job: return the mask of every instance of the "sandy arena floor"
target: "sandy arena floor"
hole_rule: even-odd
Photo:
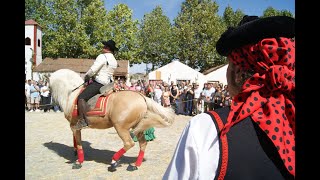
[[[112,155],[122,147],[122,142],[114,128],[102,130],[92,129],[86,129],[82,130],[82,137],[85,156],[85,161],[82,165],[82,169],[72,169],[72,164],[76,159],[73,153],[73,143],[72,134],[68,122],[64,117],[64,113],[59,113],[51,112],[47,113],[39,112],[25,112],[25,127],[26,131],[25,148],[25,177],[27,180],[44,179],[78,179],[92,179],[97,180],[108,179],[141,180],[160,180],[166,169],[171,159],[178,140],[183,129],[191,117],[182,115],[176,116],[176,120],[172,126],[168,128],[156,128],[155,131],[156,140],[149,142],[145,154],[145,160],[137,171],[131,172],[126,170],[128,163],[136,162],[135,161],[139,151],[139,147],[138,143],[124,155],[121,159],[122,166],[117,168],[116,172],[109,172],[107,169],[111,161]]]

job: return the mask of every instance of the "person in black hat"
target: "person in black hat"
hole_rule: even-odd
[[[99,93],[100,93],[100,88],[105,85],[113,81],[113,73],[117,66],[117,62],[114,56],[114,52],[119,50],[117,49],[116,44],[113,40],[102,41],[103,46],[102,50],[102,54],[98,55],[98,56],[93,64],[87,72],[84,79],[87,84],[86,88],[82,91],[78,97],[77,107],[79,116],[78,121],[75,126],[72,127],[73,129],[78,130],[89,126],[89,124],[86,116],[87,108],[87,101],[92,97]],[[92,79],[91,83],[88,82]]]
[[[229,91],[232,101],[231,106],[221,108],[194,116],[189,122],[183,131],[171,161],[162,179],[273,179],[295,179],[295,173],[295,44],[295,21],[292,17],[277,16],[262,18],[255,16],[244,16],[237,27],[230,27],[221,36],[216,45],[216,49],[219,54],[227,57],[229,64],[226,73]]]

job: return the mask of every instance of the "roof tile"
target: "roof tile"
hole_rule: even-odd
[[[94,59],[86,59],[66,58],[59,58],[55,59],[49,58],[45,58],[40,64],[33,69],[34,72],[52,72],[56,71],[60,69],[69,69],[79,73],[86,73],[91,66],[94,62]],[[128,70],[129,65],[129,61],[127,60],[117,60],[119,67],[115,69],[114,75],[119,76],[125,76],[128,74],[129,68]]]

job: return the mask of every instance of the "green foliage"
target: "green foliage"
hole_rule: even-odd
[[[140,57],[143,61],[143,62],[147,64],[152,63],[152,70],[154,70],[155,66],[159,67],[170,63],[174,56],[175,49],[174,48],[174,42],[173,44],[171,25],[168,17],[164,15],[161,7],[157,6],[151,13],[145,14],[143,19],[141,23],[141,27],[139,36],[140,42]]]
[[[136,20],[132,20],[132,10],[125,4],[118,4],[107,15],[107,22],[110,26],[111,28],[110,35],[113,40],[117,43],[117,47],[119,48],[119,52],[116,54],[116,58],[120,60],[121,59],[130,61],[130,64],[135,63],[139,63],[142,61],[137,58],[139,52],[138,51],[139,49],[137,35],[138,37],[138,21]]]
[[[102,46],[101,41],[111,39],[115,41],[119,51],[115,55],[117,59],[129,60],[131,65],[142,62],[147,63],[152,63],[152,70],[156,67],[164,66],[169,63],[174,59],[177,59],[193,68],[202,71],[226,63],[226,59],[217,54],[215,47],[217,41],[228,26],[236,26],[242,18],[244,14],[239,8],[235,12],[229,5],[226,7],[222,17],[217,14],[218,10],[218,5],[216,1],[208,0],[186,0],[182,2],[180,11],[174,20],[174,24],[171,24],[168,17],[163,14],[162,8],[158,6],[149,13],[145,14],[139,25],[138,20],[132,20],[133,11],[125,4],[121,4],[115,5],[111,11],[107,12],[104,6],[103,0],[25,0],[25,20],[32,19],[39,23],[42,28],[43,35],[42,40],[42,48],[43,58],[48,57],[55,58],[59,57],[68,58],[95,58],[101,51]],[[263,17],[279,15],[295,17],[289,10],[277,10],[272,7],[268,7],[263,13]]]
[[[36,17],[32,16],[36,13],[36,11],[39,7],[39,3],[37,3],[37,0],[25,0],[25,16],[26,20],[30,19],[34,19]]]
[[[220,36],[225,29],[224,24],[223,26],[222,18],[217,15],[218,10],[218,6],[216,3],[209,0],[187,0],[182,3],[181,10],[175,20],[174,34],[177,40],[178,46],[177,58],[182,62],[195,69],[200,69],[200,71],[203,71],[214,66],[221,64],[223,60],[219,56],[216,51],[215,45]]]
[[[50,57],[55,58],[59,57],[68,58],[93,58],[97,55],[98,51],[97,43],[106,37],[106,33],[108,29],[105,22],[106,12],[101,0],[77,0],[79,1],[71,0],[27,0],[25,4],[26,10],[26,19],[33,19],[39,23],[42,28],[43,36],[42,40],[43,48],[42,46],[43,57]]]
[[[137,27],[138,21],[132,21],[132,12],[125,4],[120,4],[114,7],[114,9],[107,14],[102,0],[28,0],[25,2],[26,10],[25,14],[27,19],[33,19],[41,25],[43,33],[43,57],[50,57],[55,58],[59,57],[68,58],[95,58],[101,51],[102,44],[101,43],[102,40],[114,39],[118,46],[120,46],[120,50],[116,57],[122,59],[134,61],[137,53],[137,35],[138,29]]]
[[[107,23],[106,18],[107,20],[107,14],[102,2],[100,1],[84,0],[79,4],[80,10],[80,21],[79,25],[81,25],[81,30],[85,35],[81,44],[80,43],[81,48],[82,46],[83,54],[78,57],[96,58],[97,54],[101,52],[102,43],[100,42],[103,40],[107,40],[112,37],[111,36],[111,26]]]
[[[226,26],[229,27],[236,27],[241,20],[245,14],[239,9],[238,9],[234,12],[232,8],[228,5],[225,9],[225,10],[223,14],[223,20]]]
[[[272,7],[268,7],[265,11],[264,9],[263,15],[262,17],[279,16],[286,16],[295,18],[294,17],[294,16],[290,11],[286,10],[277,10]]]

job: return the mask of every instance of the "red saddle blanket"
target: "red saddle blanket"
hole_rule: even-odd
[[[100,96],[97,101],[95,107],[87,112],[87,116],[105,116],[107,112],[106,109],[107,104],[109,96],[109,95],[105,96]],[[72,116],[74,118],[78,116],[77,103],[78,98],[75,99],[73,109]]]

